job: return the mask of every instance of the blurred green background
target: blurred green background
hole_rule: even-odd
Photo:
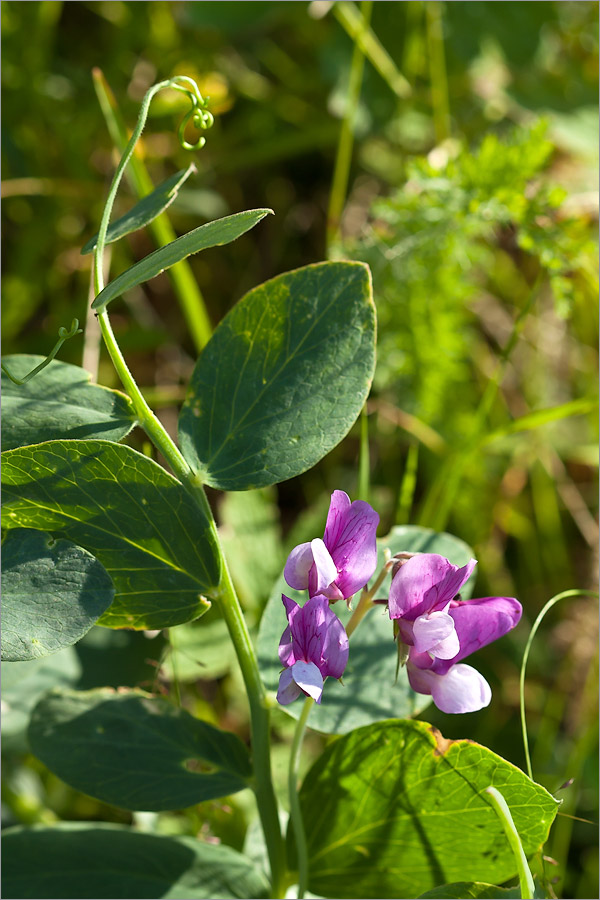
[[[342,487],[355,498],[368,428],[371,500],[382,516],[381,536],[394,524],[409,522],[452,532],[473,545],[480,564],[476,595],[515,595],[524,603],[524,624],[474,661],[494,687],[492,707],[470,716],[448,717],[431,708],[423,714],[449,737],[471,737],[523,767],[518,715],[518,672],[528,629],[545,602],[560,590],[595,587],[597,562],[597,177],[598,4],[594,2],[394,2],[356,5],[342,2],[2,2],[3,353],[48,353],[60,327],[77,315],[87,332],[64,346],[59,358],[89,368],[101,383],[118,386],[89,314],[90,257],[78,251],[97,228],[117,157],[96,94],[91,70],[99,66],[130,128],[148,86],[176,74],[195,76],[216,118],[205,148],[193,156],[198,169],[168,213],[177,234],[229,212],[270,205],[277,214],[234,243],[189,260],[213,327],[246,290],[283,271],[333,256],[363,259],[371,264],[379,322],[378,369],[361,436],[361,425],[314,470],[271,491],[211,496],[250,622],[254,627],[290,546],[322,532],[330,491]],[[50,684],[142,684],[170,693],[196,713],[247,735],[246,709],[219,618],[172,630],[171,639],[95,629],[72,652],[51,658],[32,675],[9,678],[3,779],[5,823],[93,818],[131,822],[130,814],[104,806],[67,788],[27,754],[23,731],[33,699]],[[560,602],[544,621],[529,662],[526,696],[535,778],[564,800],[548,846],[545,873],[558,897],[596,896],[598,795],[596,602],[582,597]],[[167,427],[175,431],[177,412],[199,349],[167,276],[163,275],[114,304],[113,325],[135,376]],[[228,804],[205,804],[179,814],[135,814],[137,827],[191,833],[241,846],[252,801],[239,794]],[[176,142],[176,127],[186,106],[176,94],[162,94],[152,107],[140,154],[155,185],[191,160]],[[145,231],[112,246],[113,275],[155,247]],[[278,710],[274,754],[282,794],[291,721]],[[362,13],[370,16],[364,71],[352,35]],[[127,186],[116,203],[119,215],[134,202]],[[324,744],[320,735],[310,736],[306,763]],[[133,445],[147,451],[141,433],[132,434]],[[352,152],[346,178],[343,152]]]

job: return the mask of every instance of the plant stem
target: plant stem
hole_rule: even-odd
[[[334,242],[338,236],[341,217],[347,191],[354,139],[353,131],[361,88],[365,56],[362,42],[359,37],[368,31],[373,4],[372,0],[362,0],[361,5],[362,21],[360,31],[356,31],[344,117],[342,121],[337,151],[327,219],[327,234],[326,239],[328,255]]]
[[[288,788],[290,808],[290,819],[293,828],[297,852],[298,868],[298,900],[302,900],[307,889],[308,877],[308,852],[305,832],[298,792],[298,772],[304,736],[308,718],[314,702],[313,698],[306,696],[303,709],[297,723],[290,752],[288,775]]]
[[[558,602],[563,599],[575,596],[592,596],[597,597],[598,593],[594,591],[581,589],[571,589],[557,594],[547,602],[537,617],[532,627],[524,652],[521,666],[519,683],[521,728],[528,776],[533,780],[532,768],[530,754],[526,720],[524,692],[526,668],[531,647],[536,633],[547,612]]]
[[[194,345],[199,354],[212,335],[212,327],[202,294],[195,280],[189,263],[184,260],[169,268],[167,273],[173,284],[173,289],[181,308]],[[127,144],[128,136],[125,124],[120,114],[116,100],[101,70],[97,68],[93,70],[94,84],[100,105],[112,139],[119,151],[123,152]],[[151,192],[154,186],[142,160],[134,154],[129,161],[129,170],[132,185],[138,197],[141,198]],[[147,226],[157,247],[162,247],[175,240],[176,234],[166,213],[162,213]]]
[[[509,808],[502,794],[495,788],[491,786],[484,791],[489,797],[492,805],[501,822],[515,858],[517,864],[521,893],[521,897],[525,900],[533,900],[535,889],[534,883],[524,851]]]
[[[444,47],[443,26],[443,15],[442,4],[436,0],[429,0],[425,5],[426,27],[431,89],[431,97],[436,143],[440,143],[450,135],[450,119],[447,78]]]

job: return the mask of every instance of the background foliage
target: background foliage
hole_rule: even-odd
[[[371,20],[377,51],[366,63],[354,130],[354,152],[341,231],[327,230],[327,212],[341,122],[346,114],[352,43],[342,23],[346,3],[22,2],[3,2],[3,353],[46,354],[59,328],[77,315],[87,331],[63,347],[60,359],[86,367],[102,385],[119,388],[88,309],[90,259],[78,251],[96,231],[115,157],[90,74],[99,65],[131,126],[150,83],[180,73],[196,77],[217,119],[204,149],[194,157],[199,172],[185,183],[168,212],[177,234],[242,209],[271,207],[275,213],[235,243],[207,250],[190,261],[214,327],[241,296],[266,279],[332,255],[367,261],[372,268],[379,325],[378,369],[368,415],[372,501],[382,515],[381,535],[407,522],[450,531],[475,547],[479,562],[476,595],[505,593],[522,599],[525,622],[516,632],[480,654],[477,663],[495,690],[492,707],[467,717],[447,717],[430,707],[420,715],[450,738],[472,737],[522,767],[517,717],[519,664],[529,624],[549,597],[568,587],[593,587],[597,544],[594,386],[597,364],[596,263],[597,3],[588,2],[375,3]],[[4,691],[4,824],[91,821],[137,824],[141,830],[219,839],[241,850],[252,810],[248,790],[224,802],[206,801],[179,813],[128,813],[68,788],[29,753],[24,733],[33,703],[49,687],[88,689],[106,685],[155,688],[206,719],[247,737],[246,711],[222,622],[211,609],[197,624],[176,626],[166,637],[94,628],[80,643],[36,663],[24,681],[14,673]],[[596,826],[597,816],[597,659],[594,602],[570,600],[552,610],[532,650],[526,694],[536,779],[545,786],[565,802],[554,827],[547,851],[558,896],[593,897],[597,884]],[[322,531],[330,491],[341,487],[356,497],[359,428],[311,472],[277,486],[245,494],[211,495],[251,625],[257,623],[290,546]],[[198,353],[167,276],[163,275],[114,303],[114,328],[138,381],[172,433]],[[173,125],[181,116],[180,100],[160,95],[143,140],[143,160],[156,184],[190,162],[176,141]],[[115,246],[112,272],[120,271],[153,249],[149,235],[140,231]],[[291,720],[278,712],[275,764],[286,759]],[[315,755],[327,740],[315,733],[306,744]],[[127,442],[145,451],[142,434],[134,430]],[[132,201],[122,196],[119,216]]]

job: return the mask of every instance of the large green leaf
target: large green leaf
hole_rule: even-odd
[[[420,895],[419,900],[516,900],[520,900],[522,894],[519,886],[512,888],[501,888],[495,885],[477,882],[455,882],[457,883],[443,885]]]
[[[195,164],[191,163],[186,169],[178,171],[160,184],[149,194],[136,203],[132,209],[109,226],[106,237],[106,244],[111,243],[126,235],[142,228],[147,225],[168,208],[177,196],[179,189],[190,175],[197,172]],[[95,249],[98,235],[97,232],[84,246],[81,251],[82,255],[90,253]]]
[[[92,305],[93,310],[104,309],[108,303],[128,290],[151,279],[165,270],[191,255],[205,249],[230,243],[252,228],[273,210],[264,208],[242,212],[219,219],[199,227],[151,253],[118,276],[105,287],[95,299]]]
[[[321,705],[312,709],[309,721],[310,728],[329,733],[345,733],[359,726],[391,717],[414,715],[430,704],[432,698],[412,692],[404,669],[400,670],[396,684],[397,655],[390,618],[382,605],[371,611],[352,636],[348,664],[343,676],[343,685],[334,679],[327,679]],[[306,592],[295,591],[287,586],[282,575],[274,587],[261,621],[257,646],[259,664],[264,681],[270,690],[276,691],[281,667],[277,653],[280,639],[287,623],[281,597],[282,592],[303,605],[307,597]],[[377,574],[384,562],[383,550],[388,547],[393,554],[402,550],[439,553],[458,565],[463,565],[474,555],[464,542],[450,535],[415,526],[399,526],[378,542],[378,561]],[[332,608],[346,625],[352,613],[340,601]],[[303,703],[299,700],[281,709],[298,719]],[[386,597],[390,586],[387,581],[380,591],[379,597]],[[461,593],[464,598],[470,594],[470,582]]]
[[[467,740],[450,741],[425,722],[392,720],[363,727],[331,743],[306,776],[300,795],[307,835],[310,867],[309,889],[328,897],[363,898],[412,898],[441,884],[460,880],[500,884],[516,875],[516,860],[495,812],[484,792],[490,784],[500,789],[510,808],[527,857],[541,848],[560,804],[543,788],[530,780],[523,772],[486,748]]]
[[[269,485],[294,477],[314,465],[343,439],[356,419],[368,393],[374,369],[375,315],[369,269],[363,263],[329,262],[305,267],[279,276],[250,291],[220,323],[196,365],[178,425],[182,452],[209,485],[228,490],[242,490]]]
[[[26,529],[16,529],[9,533],[2,547],[2,580],[3,594],[1,648],[2,659],[9,661],[28,660],[49,655],[77,642],[109,607],[114,597],[114,588],[110,577],[100,562],[85,550],[66,540],[55,541],[47,533]]]
[[[118,900],[142,900],[158,898],[169,900],[196,900],[230,898],[261,898],[269,896],[266,880],[248,858],[229,847],[205,843],[189,837],[168,837],[142,833],[122,825],[85,823],[64,823],[54,826],[17,827],[4,831],[2,837],[4,855],[2,877],[3,896],[13,898],[63,898],[67,900],[85,898],[114,898]]]
[[[118,690],[104,688],[88,691],[53,691],[41,699],[32,714],[28,735],[32,752],[52,771],[74,788],[108,803],[131,810],[155,810],[178,809],[236,792],[247,787],[251,771],[248,750],[238,737],[197,719],[168,701],[137,690]]]
[[[105,626],[141,629],[160,629],[194,619],[209,607],[201,595],[213,592],[220,579],[220,567],[210,523],[184,487],[156,463],[127,446],[103,441],[53,441],[6,452],[3,464],[3,522],[6,527],[26,527],[49,531],[72,540],[92,553],[104,566],[113,580],[116,592],[114,602],[99,621]]]
[[[24,385],[16,385],[2,372],[3,418],[2,451],[26,445],[54,439],[86,439],[99,438],[118,442],[135,426],[136,416],[132,404],[124,394],[91,383],[91,375],[82,368],[53,359],[46,368]],[[44,357],[35,355],[16,355],[3,358],[14,377],[22,378],[43,361]]]

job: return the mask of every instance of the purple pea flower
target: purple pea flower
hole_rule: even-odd
[[[390,590],[388,609],[399,639],[409,647],[407,670],[411,687],[419,693],[430,694],[437,707],[447,713],[461,713],[475,711],[489,705],[491,698],[491,687],[479,672],[460,661],[482,647],[501,637],[517,625],[522,615],[522,606],[515,598],[491,597],[462,601],[454,599],[477,565],[473,558],[464,567],[456,567],[439,554],[416,554],[401,566],[393,578]]]
[[[324,679],[328,676],[340,679],[348,660],[348,638],[340,620],[330,608],[328,597],[318,594],[308,600],[303,607],[283,594],[282,599],[289,623],[280,640],[279,657],[285,668],[280,677],[277,699],[283,706],[291,703],[303,693],[321,703]]]
[[[298,590],[308,589],[310,598],[320,593],[332,602],[342,599],[348,600],[367,583],[374,571],[377,563],[376,532],[380,517],[365,500],[352,502],[345,492],[336,490],[332,495],[323,539],[317,538],[294,548],[289,556],[284,569],[285,580],[290,586]]]

